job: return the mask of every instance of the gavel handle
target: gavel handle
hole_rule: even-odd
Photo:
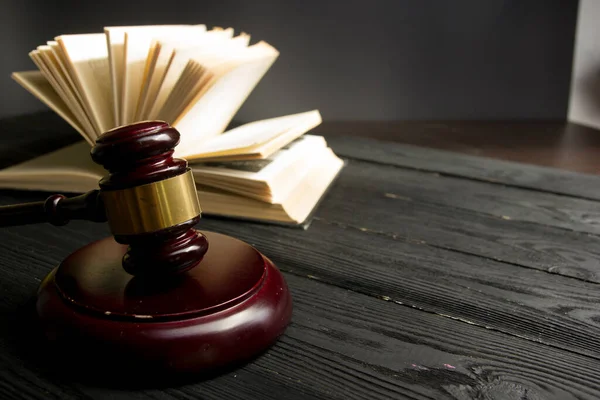
[[[107,220],[104,207],[99,190],[94,190],[82,195],[70,198],[57,194],[51,195],[44,201],[4,206],[0,207],[0,227],[23,225],[42,223],[50,223],[56,226],[61,226],[66,224],[72,220],[87,220],[97,222],[106,222]]]

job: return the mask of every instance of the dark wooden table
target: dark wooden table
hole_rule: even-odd
[[[333,135],[328,138],[335,151],[350,162],[321,205],[309,230],[302,230],[204,217],[198,228],[226,233],[250,242],[276,262],[288,281],[295,305],[292,323],[280,341],[260,358],[227,374],[191,384],[161,388],[128,388],[96,380],[86,381],[63,376],[55,366],[58,360],[47,360],[24,313],[42,277],[66,255],[88,242],[109,234],[105,226],[91,223],[74,223],[62,228],[44,225],[0,229],[0,398],[14,399],[105,399],[311,399],[599,399],[600,395],[600,177],[584,174],[353,137]],[[0,154],[5,164],[78,138],[62,125],[50,125],[42,119],[29,118],[0,125]],[[48,194],[1,191],[0,202],[6,204],[44,198]],[[52,146],[41,138],[53,136]]]

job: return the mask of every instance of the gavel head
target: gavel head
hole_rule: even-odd
[[[173,158],[174,149],[179,142],[180,136],[176,129],[161,121],[145,121],[116,128],[106,132],[98,138],[91,152],[91,158],[109,172],[99,183],[101,195],[110,228],[117,242],[129,245],[128,250],[123,259],[123,267],[129,274],[157,277],[185,272],[199,263],[208,249],[208,243],[205,237],[193,228],[200,220],[201,210],[193,177],[186,160]]]

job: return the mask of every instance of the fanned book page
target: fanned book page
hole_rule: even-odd
[[[111,85],[113,92],[113,112],[116,124],[121,125],[124,123],[121,114],[122,110],[124,78],[126,59],[126,48],[125,43],[127,34],[146,33],[146,36],[153,37],[157,34],[162,34],[171,31],[183,31],[185,37],[185,30],[190,29],[197,31],[206,31],[206,25],[145,25],[143,26],[117,26],[105,27],[104,31],[106,38],[111,80]],[[129,51],[136,51],[134,46],[130,44]],[[137,49],[142,52],[145,50],[143,46]],[[144,59],[147,54],[143,54]],[[132,55],[128,56],[131,60]]]
[[[84,102],[88,114],[91,118],[98,136],[115,126],[111,101],[112,97],[110,81],[110,74],[108,60],[108,53],[104,34],[84,34],[82,35],[60,35],[56,39],[68,62],[69,71]]]
[[[196,150],[194,146],[184,146],[179,154],[189,160],[204,160],[249,159],[266,158],[289,143],[321,123],[322,119],[317,109],[312,111],[248,123],[233,129],[200,144]]]
[[[123,91],[122,94],[121,124],[128,124],[136,121],[139,114],[139,109],[143,87],[148,78],[147,69],[152,60],[151,45],[154,40],[172,40],[176,41],[180,38],[185,41],[187,37],[201,36],[207,31],[204,25],[199,26],[191,26],[157,27],[145,30],[139,29],[126,29],[124,32],[125,36],[124,45],[123,79],[122,84]]]
[[[182,133],[182,147],[190,147],[195,146],[223,132],[227,127],[239,109],[258,83],[270,68],[279,55],[278,51],[271,46],[264,42],[260,42],[253,46],[249,47],[243,59],[232,60],[230,65],[222,67],[227,69],[225,73],[219,73],[220,77],[216,80],[208,90],[202,93],[188,105],[182,114],[172,125]]]
[[[57,56],[52,45],[46,45],[38,46],[38,48],[30,53],[31,58],[74,115],[83,132],[79,131],[87,139],[92,142],[94,138],[94,129],[83,108],[83,103],[74,88],[74,84],[65,75],[62,63]]]
[[[24,72],[16,72],[12,74],[13,79],[26,89],[41,101],[48,105],[51,109],[67,122],[89,142],[93,144],[94,140],[88,136],[88,133],[82,128],[69,107],[52,87],[48,80],[44,76],[40,71],[26,71]]]
[[[99,136],[115,127],[147,120],[162,120],[173,126],[181,134],[174,155],[188,160],[194,170],[203,209],[207,212],[235,217],[300,224],[316,206],[343,166],[322,137],[308,135],[303,142],[302,137],[322,122],[321,113],[315,109],[243,124],[227,131],[238,111],[281,54],[274,46],[260,39],[252,43],[250,34],[232,29],[195,24],[183,25],[108,26],[101,33],[60,34],[31,50],[28,56],[38,70],[13,72],[13,79],[67,122],[84,140],[77,144],[0,171],[0,187],[60,191],[84,191],[94,186],[106,172],[92,162],[89,153]],[[266,168],[254,172],[235,169],[243,165],[253,169],[261,165]]]
[[[188,64],[197,54],[204,52],[206,48],[223,46],[226,43],[233,39],[233,29],[214,29],[204,34],[190,37],[184,42],[180,41],[176,42],[164,40],[157,40],[157,44],[160,52],[159,57],[165,53],[169,55],[170,60],[168,65],[160,78],[153,103],[145,105],[149,110],[146,118],[151,119],[158,119],[167,99],[171,94],[181,75]]]

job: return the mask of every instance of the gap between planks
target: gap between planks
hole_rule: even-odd
[[[521,338],[531,343],[536,343],[554,349],[560,349],[595,360],[600,360],[600,355],[597,344],[582,344],[574,346],[562,341],[569,336],[561,334],[550,334],[538,337],[535,331],[506,328],[499,322],[498,316],[504,318],[502,313],[491,319],[487,317],[477,317],[477,313],[470,312],[464,313],[443,307],[436,307],[433,303],[425,302],[416,302],[410,297],[400,297],[394,292],[384,296],[382,291],[369,287],[362,288],[355,285],[353,281],[336,280],[336,273],[322,277],[321,273],[327,274],[326,270],[299,267],[298,269],[292,265],[288,265],[288,261],[279,260],[279,254],[269,254],[285,274],[289,274],[300,278],[317,281],[328,286],[342,289],[352,293],[358,293],[374,299],[390,302],[450,320],[461,322],[461,325],[470,325],[487,330],[501,333],[507,337]],[[262,237],[267,241],[271,240],[268,235],[275,233],[264,227],[266,236],[252,230],[246,231],[244,225],[230,224],[223,225],[221,221],[213,221],[205,220],[207,230],[216,228],[221,233],[230,234],[234,231],[238,231],[239,237],[256,246],[251,237]],[[329,226],[367,236],[378,237],[409,244],[420,241],[406,241],[399,237],[393,238],[372,230],[323,221],[323,218],[318,218],[318,222],[324,227]],[[538,327],[547,320],[541,318],[529,319],[526,314],[517,313],[519,321]],[[493,263],[509,265],[520,268],[522,265],[485,260]],[[467,257],[472,257],[476,259],[486,259],[477,255],[468,254]],[[513,306],[522,305],[517,299],[512,299]],[[547,274],[543,275],[552,275],[564,280],[565,276],[558,274]],[[525,268],[533,272],[546,272],[533,268]],[[587,329],[594,329],[589,323],[585,323]],[[578,284],[582,281],[575,278],[572,282]],[[302,261],[310,264],[315,260],[306,260]],[[584,282],[589,285],[598,285],[593,282]],[[547,325],[552,328],[555,321]],[[294,241],[293,234],[289,240]],[[441,252],[447,249],[436,249]],[[538,310],[546,313],[550,311]],[[281,240],[275,240],[278,244]]]
[[[542,189],[524,185],[520,185],[516,183],[508,183],[497,180],[468,176],[463,174],[441,171],[437,169],[419,167],[404,165],[393,164],[353,155],[339,155],[340,157],[345,159],[363,162],[410,171],[414,171],[433,174],[444,177],[448,177],[472,181],[525,190],[533,192],[551,194],[574,199],[578,199],[596,202],[600,202],[600,199],[589,196],[573,194],[547,189]]]
[[[389,167],[406,171],[412,171],[424,173],[439,177],[447,177],[467,181],[471,181],[489,184],[504,187],[511,188],[538,193],[546,194],[573,199],[589,201],[600,204],[599,199],[590,198],[586,198],[574,195],[571,196],[560,192],[555,192],[523,186],[468,177],[463,175],[446,173],[435,170],[429,170],[404,166],[350,156],[344,156],[340,158],[351,161],[352,160],[385,167]],[[586,231],[577,230],[577,229],[559,225],[553,225],[501,215],[493,214],[480,210],[476,210],[472,208],[461,207],[451,204],[443,203],[427,200],[420,200],[422,203],[441,206],[468,212],[477,215],[505,220],[513,220],[518,222],[546,228],[549,227],[558,229],[569,232],[600,238],[600,234]],[[392,193],[383,193],[383,196],[401,201],[413,201],[412,198]],[[439,247],[448,250],[453,250],[445,247]]]
[[[570,197],[595,201],[600,201],[600,192],[596,188],[600,183],[600,175],[577,172],[560,168],[525,163],[489,157],[475,156],[454,151],[442,150],[424,146],[418,146],[368,138],[354,137],[350,138],[334,134],[326,135],[328,142],[337,154],[358,160],[370,161],[383,165],[394,165],[417,171],[425,171],[442,172],[447,176],[467,178],[477,181],[528,189],[541,192],[563,195]]]
[[[595,281],[570,275],[566,275],[552,271],[553,267],[549,269],[540,269],[517,263],[508,261],[498,258],[491,257],[464,250],[455,249],[451,247],[434,244],[421,240],[410,239],[399,234],[360,227],[351,224],[329,221],[321,217],[315,216],[314,219],[326,224],[339,227],[343,229],[354,229],[369,234],[373,234],[388,237],[394,240],[401,240],[407,243],[429,246],[430,247],[465,255],[473,256],[500,263],[520,267],[553,275],[558,275],[562,277],[588,283],[597,284],[597,282]],[[592,237],[597,235],[588,234]]]
[[[565,351],[594,360],[600,360],[600,357],[594,357],[594,356],[555,345],[541,340],[537,340],[526,335],[521,335],[490,326],[471,321],[465,318],[442,313],[427,309],[423,307],[396,300],[388,296],[382,295],[376,295],[366,291],[358,290],[355,288],[337,284],[328,280],[323,280],[317,276],[309,274],[305,275],[297,273],[291,270],[281,270],[286,274],[292,275],[302,279],[314,280],[322,284],[340,289],[346,290],[375,299],[429,314],[444,318],[482,329],[499,333],[507,336],[525,340],[529,342],[536,343],[561,351]]]

